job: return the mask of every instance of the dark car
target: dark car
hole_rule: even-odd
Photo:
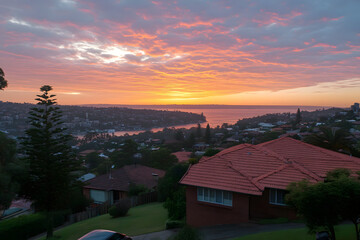
[[[132,238],[124,234],[118,233],[113,231],[105,230],[95,230],[90,232],[78,239],[79,240],[132,240]]]

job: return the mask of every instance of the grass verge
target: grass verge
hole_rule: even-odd
[[[246,236],[233,239],[234,240],[289,240],[287,239],[296,240],[312,240],[316,239],[315,235],[309,235],[306,228],[299,228],[297,229],[281,230],[279,231],[267,232],[255,234],[248,235]],[[356,239],[356,236],[353,224],[345,224],[343,225],[337,226],[335,227],[336,237],[337,240],[351,240]]]
[[[60,240],[75,240],[89,232],[96,229],[103,229],[112,230],[132,236],[153,232],[165,230],[165,223],[167,219],[167,210],[163,208],[162,203],[153,203],[139,206],[130,209],[126,217],[113,218],[108,214],[103,215],[79,222],[63,228],[55,232],[53,239]]]

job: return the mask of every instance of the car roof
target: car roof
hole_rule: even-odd
[[[111,236],[117,232],[106,230],[95,230],[93,231],[92,231],[80,238],[79,240],[103,240],[107,239]]]

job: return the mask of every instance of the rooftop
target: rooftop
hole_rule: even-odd
[[[264,188],[269,188],[286,189],[289,183],[306,179],[314,183],[318,181],[322,181],[328,171],[338,168],[347,168],[356,171],[360,171],[360,159],[311,145],[294,139],[289,137],[284,137],[275,140],[256,145],[246,144],[241,144],[224,150],[212,157],[205,159],[190,167],[186,174],[181,179],[180,183],[187,185],[198,186],[243,193],[255,195],[261,195]]]

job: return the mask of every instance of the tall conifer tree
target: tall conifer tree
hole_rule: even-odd
[[[33,201],[36,210],[45,212],[48,220],[47,239],[53,236],[53,212],[59,210],[69,208],[69,196],[72,185],[76,182],[75,177],[72,173],[79,165],[74,159],[71,149],[68,143],[72,136],[64,133],[65,129],[61,127],[62,122],[61,119],[62,114],[58,107],[55,106],[56,102],[55,95],[48,94],[52,90],[51,86],[45,85],[40,88],[42,94],[37,96],[37,107],[32,108],[29,113],[29,119],[31,127],[26,131],[26,136],[23,140],[23,146],[29,161],[29,178],[26,185],[26,196]]]
[[[7,88],[7,80],[5,78],[5,74],[1,68],[0,69],[0,90],[3,90],[6,86]]]

